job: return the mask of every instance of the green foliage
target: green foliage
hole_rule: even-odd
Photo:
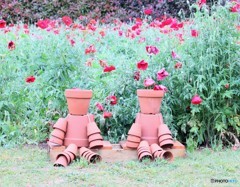
[[[175,137],[192,149],[205,144],[218,146],[218,144],[229,145],[240,136],[239,111],[240,102],[239,97],[239,63],[239,31],[235,28],[239,15],[229,12],[228,7],[212,7],[212,16],[204,7],[201,11],[195,6],[197,11],[192,19],[184,22],[184,29],[174,30],[165,35],[160,28],[149,27],[149,20],[144,18],[140,34],[132,38],[126,36],[133,24],[96,25],[96,31],[68,28],[63,25],[56,28],[60,34],[38,28],[33,25],[29,27],[30,34],[26,34],[21,24],[9,28],[11,32],[4,33],[1,29],[0,49],[0,144],[4,145],[11,144],[40,142],[49,136],[49,125],[53,124],[58,118],[67,116],[67,108],[63,90],[69,88],[77,87],[93,90],[94,95],[91,103],[90,112],[94,114],[105,138],[113,142],[117,142],[125,137],[139,110],[136,94],[137,89],[143,87],[144,78],[149,77],[155,78],[158,70],[164,68],[169,72],[169,76],[161,83],[169,89],[164,98],[161,110],[165,122],[171,129]],[[149,63],[149,68],[145,71],[141,71],[141,77],[139,81],[134,80],[133,75],[137,70],[136,63],[143,59]],[[102,112],[98,111],[94,105],[98,102],[103,103],[105,110],[113,113],[113,118],[105,119]],[[105,60],[110,65],[114,65],[116,70],[105,74],[98,60]],[[160,50],[159,54],[151,56],[146,53],[146,45],[154,45]],[[204,101],[199,105],[191,105],[191,99],[197,93]],[[115,95],[118,99],[118,104],[113,106],[108,103],[106,99],[110,95]],[[85,54],[85,49],[92,44],[96,47],[96,54]],[[25,78],[33,74],[37,79],[32,83],[26,83]],[[9,41],[14,41],[16,46],[15,50],[9,50],[7,46]],[[191,29],[196,29],[199,33],[198,37],[191,37]],[[170,54],[174,50],[181,58],[173,59]],[[182,68],[173,68],[178,60],[182,63]],[[179,34],[183,36],[184,42],[179,42]],[[73,47],[70,43],[70,39],[76,41]],[[102,37],[99,33],[105,31],[106,36]],[[86,66],[86,61],[91,61],[91,66]],[[119,31],[123,31],[123,36],[119,36]],[[144,37],[146,42],[138,42]]]

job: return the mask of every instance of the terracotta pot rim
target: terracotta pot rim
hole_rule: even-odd
[[[167,135],[172,137],[172,134],[170,133],[166,133],[164,134],[160,134],[158,137],[158,139],[163,136]]]
[[[89,149],[85,147],[81,147],[79,150],[79,155],[82,156],[85,152],[89,150]],[[81,151],[81,149],[83,150],[85,151]]]
[[[142,150],[138,152],[138,157],[140,157],[142,155],[140,154],[147,153],[151,155],[151,153],[147,150]]]
[[[173,139],[167,138],[169,139],[165,139],[160,142],[160,146],[163,142],[167,141],[165,142],[169,143],[171,142],[173,145],[173,142],[174,144]]]
[[[81,156],[84,157],[86,160],[87,158],[91,153],[92,155],[92,151],[88,151],[86,152]]]
[[[90,158],[89,159],[88,161],[91,163],[93,163],[100,162],[102,159],[100,155],[99,154],[95,154],[97,155],[94,155]],[[92,162],[92,160],[94,156],[95,156],[94,160]]]
[[[151,89],[153,90],[143,89],[138,89],[137,91],[137,95],[140,97],[159,97],[157,98],[162,97],[164,97],[164,93],[166,93],[162,90],[155,90]]]
[[[76,144],[69,144],[67,148],[65,150],[70,152],[75,155],[77,154],[78,148]]]
[[[89,145],[90,150],[92,148],[98,148],[103,147],[103,141],[101,140],[94,140],[96,141],[92,141]],[[96,143],[93,143],[94,142]]]
[[[170,155],[171,158],[167,160],[172,161],[174,160],[174,155],[169,151],[163,151],[160,156],[161,156],[161,158],[166,159],[164,158],[163,157],[163,155],[166,154],[170,154],[171,156]]]
[[[84,99],[88,99],[92,98],[92,90],[78,89],[66,89],[65,92],[65,96],[68,98],[74,98],[79,99],[77,98],[82,99],[80,98]]]
[[[54,163],[54,167],[61,165],[61,166],[66,167],[68,165],[68,161],[66,157],[64,156],[63,155],[62,159],[65,159],[66,163],[66,165],[63,165],[63,163],[59,163],[59,159],[57,159]]]
[[[68,159],[67,160],[68,165],[71,161],[71,157],[67,154],[68,153],[63,152],[59,153],[56,157],[57,160],[60,156],[64,156]]]
[[[101,131],[100,130],[98,131],[92,132],[89,134],[87,134],[87,136],[88,138],[93,135],[98,134],[102,135],[101,134]]]
[[[152,161],[153,158],[151,154],[147,153],[146,154],[140,155],[139,160],[142,161],[144,157],[149,157]]]
[[[68,154],[68,155],[70,158],[71,159],[70,162],[72,162],[76,157],[74,154],[69,151],[64,150],[63,152],[67,154]]]
[[[164,139],[160,141],[160,138],[159,140],[159,144],[160,144],[165,141],[171,141],[169,140],[173,141],[173,138],[166,138],[168,139]]]

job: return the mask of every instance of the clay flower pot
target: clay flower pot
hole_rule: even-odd
[[[59,118],[57,122],[55,123],[53,127],[54,129],[58,129],[66,133],[67,127],[67,122],[66,118]]]
[[[103,136],[102,138],[101,134],[97,133],[95,134],[90,135],[88,140],[90,141],[88,142],[91,142],[95,140],[103,140]]]
[[[67,148],[65,150],[66,152],[70,152],[71,153],[76,157],[76,156],[78,149],[76,145],[74,144],[69,144]]]
[[[57,167],[59,166],[66,167],[68,164],[67,158],[64,156],[59,156],[57,160],[55,161],[54,166]]]
[[[161,124],[163,125],[159,125],[158,130],[158,137],[161,137],[163,135],[172,135],[170,130],[169,129],[166,124]]]
[[[72,89],[66,89],[65,92],[65,94],[67,101],[69,113],[73,115],[86,115],[88,112],[88,110],[91,98],[92,98],[92,91],[90,90]]]
[[[99,148],[103,147],[103,141],[101,140],[96,140],[91,142],[90,141],[89,147],[90,149],[95,148]]]
[[[91,135],[99,133],[100,135],[101,132],[96,123],[94,122],[90,122],[87,126],[87,136],[89,137]]]
[[[144,140],[145,141],[141,141],[139,145],[139,149],[141,147],[149,147],[149,146],[148,142]]]
[[[63,140],[53,136],[51,136],[49,140],[49,142],[54,143],[59,145],[63,145]]]
[[[141,139],[141,128],[139,124],[137,123],[133,123],[128,133],[128,135],[137,136],[135,137],[140,137]]]
[[[172,148],[174,143],[172,139],[167,139],[165,140],[160,143],[160,147],[164,149],[168,148]]]
[[[64,153],[68,154],[70,158],[71,162],[70,160],[70,164],[76,157],[76,155],[74,155],[74,154],[70,152],[65,150]]]
[[[139,145],[139,143],[130,141],[127,141],[126,144],[127,147],[132,148],[137,148]]]
[[[152,160],[153,159],[151,154],[147,152],[142,152],[144,153],[140,154],[141,155],[137,158],[141,161],[140,162],[144,159],[147,159],[148,158]]]
[[[81,147],[79,150],[80,157],[81,156],[86,152],[90,150],[89,149],[85,147]]]
[[[89,156],[88,162],[93,163],[100,162],[102,159],[100,155],[96,154],[93,155],[92,154],[90,158]]]
[[[158,138],[159,142],[159,143],[166,139],[172,139],[173,141],[172,135],[166,134],[164,135],[163,135]]]
[[[128,141],[139,143],[141,142],[141,138],[136,136],[130,135],[128,135],[127,140]]]
[[[63,131],[58,129],[54,129],[51,134],[53,136],[62,140],[63,140],[65,136],[65,132],[63,132]]]
[[[67,163],[70,164],[71,163],[71,159],[70,154],[69,156],[66,152],[62,152],[58,154],[56,158],[57,159],[62,156],[65,156],[67,159]]]
[[[137,92],[140,108],[141,113],[148,114],[156,114],[160,112],[161,103],[164,96],[164,91],[160,90],[154,90],[138,89]]]
[[[158,151],[162,151],[162,148],[157,144],[153,144],[149,147],[151,147],[151,151],[154,156],[154,153]]]
[[[173,154],[169,151],[163,151],[160,156],[160,158],[165,159],[169,161],[173,161],[174,159],[174,158]]]

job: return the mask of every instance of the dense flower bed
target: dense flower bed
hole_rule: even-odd
[[[239,114],[240,100],[239,61],[240,26],[238,22],[240,6],[238,1],[233,1],[225,7],[212,7],[211,17],[203,0],[202,4],[193,5],[197,11],[191,19],[180,21],[171,17],[164,17],[160,20],[152,20],[148,11],[142,19],[138,18],[129,24],[116,20],[111,24],[100,24],[97,20],[92,20],[85,26],[78,20],[73,22],[67,15],[57,20],[44,19],[37,22],[37,26],[24,24],[8,25],[4,20],[0,20],[0,92],[0,144],[30,143],[42,141],[48,136],[49,128],[58,118],[67,114],[67,108],[63,90],[71,88],[93,89],[94,96],[91,102],[90,112],[95,114],[98,123],[106,139],[115,142],[125,138],[128,130],[139,110],[136,94],[137,88],[158,89],[166,91],[161,111],[165,122],[171,129],[175,137],[192,148],[205,144],[217,145],[233,143],[240,137]]]

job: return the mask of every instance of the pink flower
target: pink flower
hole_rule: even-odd
[[[173,59],[175,59],[180,58],[173,50],[171,53]]]
[[[151,15],[153,11],[152,10],[151,8],[147,8],[149,9],[145,9],[144,12],[145,15]]]
[[[182,68],[182,63],[181,62],[177,62],[174,67],[175,69],[179,69]]]
[[[200,95],[199,97],[196,93],[196,95],[194,95],[191,101],[192,104],[197,105],[202,103],[202,99],[200,97]]]
[[[15,48],[15,43],[12,41],[11,40],[8,44],[8,49],[10,50],[14,50]]]
[[[72,19],[68,16],[64,16],[62,17],[62,21],[63,21],[65,25],[70,26],[72,23]]]
[[[191,33],[192,37],[198,37],[199,34],[197,30],[191,30]]]
[[[148,63],[146,61],[142,60],[137,63],[137,68],[140,70],[146,70],[148,67]]]
[[[159,53],[159,51],[157,47],[153,46],[146,46],[146,51],[150,54],[154,54],[155,55]]]
[[[162,91],[167,92],[168,91],[167,87],[166,87],[162,85],[155,85],[154,88],[154,90],[164,90]]]
[[[103,111],[104,109],[103,105],[101,103],[97,102],[95,106],[96,106],[96,107],[99,111]]]
[[[115,66],[105,66],[104,68],[104,72],[110,72],[116,69]]]
[[[144,86],[147,87],[151,86],[155,84],[155,81],[153,80],[154,79],[148,78],[144,80]]]
[[[103,114],[103,117],[106,118],[111,118],[112,117],[112,113],[110,112],[105,111]]]
[[[162,68],[161,70],[157,72],[157,80],[163,80],[169,75],[167,71],[164,69],[166,68]]]
[[[116,105],[117,103],[117,97],[113,95],[112,96],[108,96],[107,99],[108,100],[110,100],[110,104],[112,105]]]

